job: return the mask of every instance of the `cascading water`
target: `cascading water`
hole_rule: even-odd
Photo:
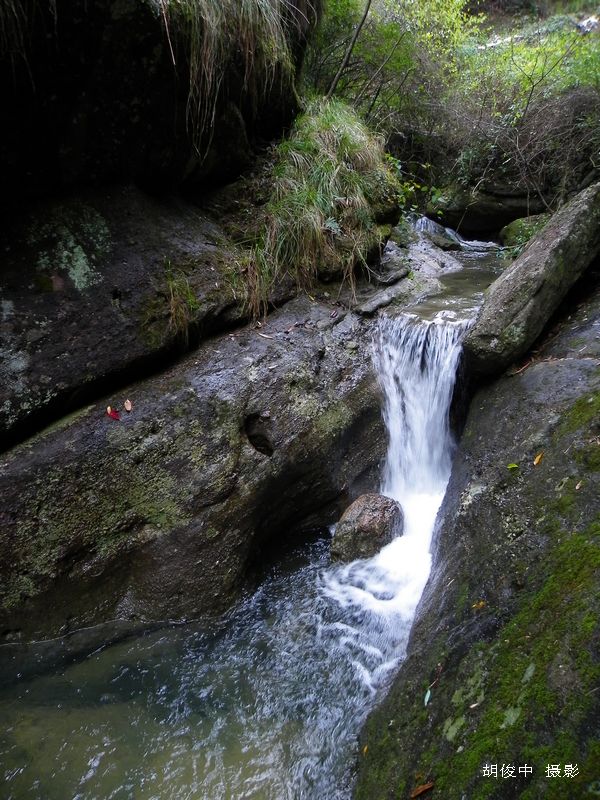
[[[139,798],[225,800],[276,798],[280,800],[345,800],[351,793],[352,762],[358,734],[378,692],[403,657],[413,616],[430,568],[429,544],[436,514],[449,476],[452,442],[447,419],[465,322],[425,321],[408,315],[381,321],[374,345],[374,363],[383,389],[389,445],[382,490],[403,504],[406,531],[372,559],[341,566],[328,566],[328,546],[322,541],[299,554],[290,569],[275,568],[257,593],[240,605],[216,631],[191,626],[148,636],[106,649],[64,670],[24,683],[6,699],[0,690],[0,756],[7,798]]]
[[[390,640],[395,643],[378,672],[384,674],[395,667],[403,653],[414,614],[430,570],[430,543],[436,516],[450,475],[453,441],[449,425],[449,414],[463,334],[470,323],[445,320],[443,316],[433,321],[424,321],[413,315],[404,315],[395,319],[382,318],[374,348],[374,361],[384,395],[384,414],[389,440],[381,492],[399,501],[404,511],[404,535],[397,538],[372,559],[332,570],[325,577],[325,592],[343,607],[357,606],[378,614]],[[372,685],[379,683],[377,674],[366,676]]]

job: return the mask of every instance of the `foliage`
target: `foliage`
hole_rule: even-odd
[[[288,138],[277,147],[272,193],[266,208],[266,219],[248,274],[250,305],[255,314],[264,309],[269,288],[275,280],[290,274],[297,286],[306,289],[312,284],[320,268],[340,274],[352,283],[354,264],[366,261],[369,250],[378,244],[375,220],[377,204],[397,204],[399,187],[385,163],[382,140],[373,135],[349,107],[337,99],[329,101],[317,99],[308,104],[305,113],[298,118]]]
[[[367,22],[354,49],[350,62],[339,84],[338,93],[376,124],[385,124],[387,118],[410,99],[411,92],[428,69],[440,72],[434,65],[443,64],[442,71],[452,68],[454,52],[476,23],[463,12],[464,0],[426,0],[422,2],[401,4],[396,0],[377,0],[373,5]],[[348,43],[362,14],[364,4],[359,0],[329,0],[323,22],[309,50],[306,72],[307,81],[323,94],[329,86]]]
[[[166,297],[168,309],[168,331],[181,341],[183,345],[187,347],[189,338],[189,329],[196,313],[199,309],[199,302],[191,286],[188,278],[182,270],[174,270],[168,260],[165,265],[166,289]]]
[[[577,18],[565,13],[532,22],[519,17],[520,30],[493,35],[481,18],[466,14],[474,7],[459,0],[401,4],[396,0],[377,0],[338,87],[338,94],[354,105],[364,118],[386,135],[391,152],[400,157],[419,182],[444,186],[454,182],[469,187],[499,180],[512,185],[515,191],[534,194],[551,210],[587,180],[600,161],[600,51],[595,34],[583,35],[576,25]],[[320,91],[325,91],[363,9],[362,0],[329,0],[323,22],[308,58],[306,76]]]
[[[448,95],[448,108],[458,112],[446,120],[449,131],[448,141],[457,154],[453,167],[455,178],[465,184],[485,180],[488,172],[512,184],[516,188],[536,194],[550,209],[563,202],[568,194],[582,184],[589,172],[597,166],[600,143],[600,49],[592,38],[580,34],[571,18],[560,16],[535,26],[529,26],[518,34],[472,48],[464,53],[460,81],[456,81]]]

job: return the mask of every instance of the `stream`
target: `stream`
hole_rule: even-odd
[[[165,629],[103,648],[76,663],[0,689],[0,778],[8,800],[126,799],[189,800],[347,800],[351,797],[356,748],[361,725],[404,657],[413,615],[430,571],[430,540],[450,472],[454,444],[448,420],[462,340],[486,287],[498,271],[496,255],[489,245],[464,243],[458,256],[464,268],[443,277],[443,290],[395,318],[382,317],[373,344],[373,362],[382,387],[389,446],[380,490],[403,504],[406,531],[372,559],[332,566],[327,538],[299,545],[271,567],[260,587],[210,628],[197,624]]]

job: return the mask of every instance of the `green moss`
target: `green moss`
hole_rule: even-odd
[[[562,539],[551,551],[546,561],[546,579],[540,589],[525,600],[519,612],[498,634],[493,644],[479,644],[464,665],[471,675],[463,678],[467,687],[470,676],[475,686],[482,675],[485,698],[476,711],[470,710],[474,693],[465,690],[455,692],[451,700],[459,716],[445,722],[441,734],[462,748],[450,755],[437,746],[423,756],[419,769],[424,772],[434,770],[436,788],[443,797],[458,797],[466,791],[471,799],[494,797],[501,790],[480,775],[484,763],[531,763],[539,773],[547,763],[579,763],[581,776],[570,784],[580,786],[597,776],[585,764],[576,735],[593,702],[591,691],[600,679],[600,667],[589,648],[597,628],[598,599],[597,584],[600,574],[600,526],[598,522],[579,534],[563,533]],[[539,797],[537,783],[519,793],[519,797]]]
[[[146,449],[142,460],[135,461],[136,448],[134,430],[123,427],[110,429],[108,435],[114,437],[116,445],[126,442],[126,448],[113,447],[110,465],[95,463],[93,459],[85,460],[85,473],[75,462],[50,469],[28,487],[22,502],[35,505],[36,513],[30,511],[17,526],[15,549],[17,556],[14,579],[0,587],[0,606],[7,608],[16,606],[45,588],[47,583],[69,568],[71,555],[85,553],[88,560],[99,557],[107,563],[136,544],[153,538],[189,520],[187,487],[165,468],[162,448]],[[80,487],[80,495],[74,503],[69,488],[72,484]]]
[[[574,458],[579,465],[581,465],[582,469],[588,472],[596,472],[600,471],[600,445],[597,440],[592,440],[582,448],[577,449],[574,454]]]
[[[560,433],[568,433],[576,431],[597,421],[600,417],[600,392],[594,392],[583,397],[576,401],[570,409],[565,414],[560,429]]]
[[[504,227],[500,232],[500,241],[507,247],[512,249],[515,256],[519,254],[533,237],[542,230],[550,217],[550,214],[539,214],[515,220]]]

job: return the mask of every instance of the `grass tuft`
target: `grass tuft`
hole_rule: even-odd
[[[368,129],[352,109],[339,100],[316,99],[309,103],[304,114],[298,117],[290,136],[278,146],[273,174],[273,187],[262,234],[254,250],[254,265],[248,293],[251,310],[257,315],[264,310],[269,288],[275,280],[290,274],[300,289],[308,289],[319,274],[330,277],[340,277],[353,285],[355,265],[366,262],[368,253],[379,243],[375,223],[375,207],[383,195],[395,194],[394,179],[385,164],[383,142]]]

